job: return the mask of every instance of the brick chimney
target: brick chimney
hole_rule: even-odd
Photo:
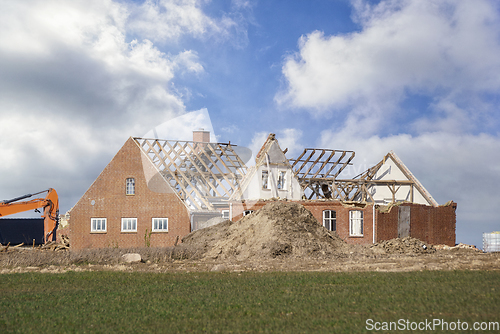
[[[194,131],[193,132],[193,140],[194,142],[198,142],[209,143],[210,141],[210,131],[206,131],[202,128],[199,129]]]

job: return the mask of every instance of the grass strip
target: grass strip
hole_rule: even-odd
[[[169,273],[69,272],[62,274],[25,273],[0,275],[0,332],[75,333],[135,332],[140,333],[196,333],[200,332],[223,333],[355,333],[366,332],[366,320],[393,322],[403,319],[413,321],[440,319],[448,321],[500,321],[500,271],[459,271],[451,272],[425,271],[402,273],[328,273],[308,272],[240,273]]]

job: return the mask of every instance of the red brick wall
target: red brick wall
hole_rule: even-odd
[[[431,244],[445,244],[454,247],[456,235],[455,231],[456,225],[456,202],[449,205],[435,207],[418,204],[405,203],[400,206],[410,206],[410,236],[421,240]],[[398,237],[398,206],[393,206],[389,211],[384,213],[376,209],[376,230],[377,228],[376,239],[377,242]]]
[[[369,244],[373,243],[373,207],[369,205],[350,206],[342,203],[336,200],[329,200],[325,201],[296,201],[300,204],[307,208],[320,223],[323,224],[323,210],[332,210],[336,211],[336,218],[337,234],[348,243],[353,244]],[[363,236],[359,237],[349,236],[349,210],[359,210],[363,211]],[[243,210],[258,210],[269,202],[263,201],[258,202],[248,203],[233,203],[233,221],[236,221],[242,217]]]
[[[71,249],[118,247],[122,248],[135,247],[142,247],[146,245],[145,237],[146,231],[150,232],[152,228],[152,218],[168,218],[168,232],[153,232],[150,237],[150,247],[172,246],[178,235],[180,239],[191,231],[188,210],[174,193],[157,193],[148,189],[143,170],[140,147],[130,138],[115,156],[70,212]],[[107,233],[91,233],[91,218],[107,218]],[[121,232],[121,218],[137,218],[137,232]],[[135,195],[125,195],[125,182],[126,178],[135,178]],[[92,201],[96,202],[92,205]]]

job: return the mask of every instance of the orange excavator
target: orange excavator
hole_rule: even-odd
[[[54,189],[50,188],[49,189],[33,194],[29,194],[8,200],[0,201],[0,217],[26,211],[31,210],[35,210],[37,213],[39,208],[43,208],[42,218],[44,218],[44,243],[51,241],[56,241],[56,231],[58,226],[59,212],[59,202],[57,193]],[[21,200],[47,192],[46,198],[38,198],[27,201],[21,201]]]

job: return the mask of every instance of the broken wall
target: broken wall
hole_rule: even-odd
[[[426,205],[411,203],[402,203],[398,205],[384,206],[379,207],[376,211],[376,241],[379,242],[399,237],[398,231],[401,231],[400,225],[402,221],[399,207],[410,207],[410,225],[409,236],[419,239],[430,244],[443,244],[451,246],[455,246],[456,234],[456,203],[450,202],[445,205],[436,207]]]

